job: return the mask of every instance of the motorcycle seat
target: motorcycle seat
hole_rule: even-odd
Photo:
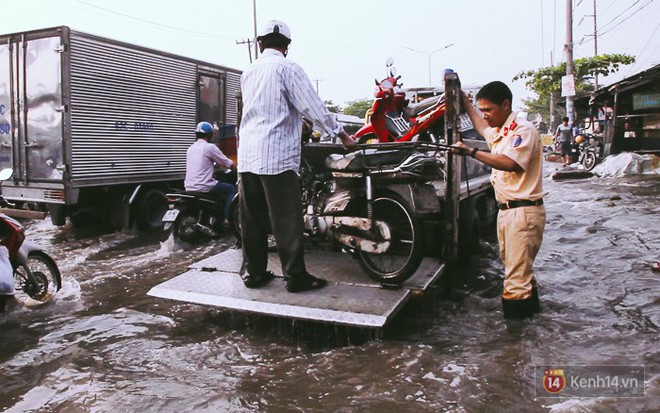
[[[404,112],[407,117],[414,117],[418,115],[425,110],[435,105],[439,101],[444,98],[444,94],[439,95],[426,98],[419,102],[415,103],[409,103],[405,108]]]
[[[206,192],[196,191],[183,191],[182,194],[193,196],[198,198],[207,200],[212,201],[216,203],[219,203],[219,199],[214,196]]]
[[[326,168],[332,171],[357,172],[363,172],[367,170],[378,169],[400,165],[405,159],[409,157],[412,150],[398,149],[400,150],[386,150],[368,149],[366,150],[353,152],[345,155],[339,154],[332,154],[327,157],[325,163]]]

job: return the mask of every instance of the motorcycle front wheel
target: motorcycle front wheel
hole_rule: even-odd
[[[373,218],[387,223],[391,231],[391,245],[385,254],[373,254],[362,251],[358,251],[359,262],[363,270],[374,280],[383,284],[399,284],[410,278],[419,266],[422,258],[422,242],[420,230],[417,220],[412,214],[404,201],[394,196],[376,198],[373,202]]]
[[[15,290],[15,296],[20,301],[25,301],[25,297],[44,303],[50,300],[55,292],[59,291],[61,287],[61,274],[55,262],[49,255],[42,251],[33,251],[28,254],[27,263],[27,267],[31,270],[33,277],[28,276],[25,266],[21,265],[16,268],[14,272]]]
[[[585,169],[585,170],[590,171],[594,168],[597,163],[597,158],[595,153],[590,151],[587,151],[582,159],[582,163]]]

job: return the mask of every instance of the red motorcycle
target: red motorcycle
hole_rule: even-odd
[[[375,100],[371,109],[367,114],[368,118],[366,124],[355,133],[355,137],[359,143],[367,143],[375,141],[382,143],[392,142],[421,141],[437,142],[443,133],[443,123],[445,112],[445,95],[432,96],[416,103],[410,103],[406,98],[405,92],[401,88],[402,84],[398,82],[401,77],[396,75],[396,70],[392,65],[392,60],[388,59],[387,63],[389,76],[381,81],[376,80]]]
[[[7,259],[7,252],[10,265],[0,265],[0,271],[4,271],[0,276],[1,280],[13,280],[13,291],[2,291],[3,299],[13,294],[21,301],[25,301],[26,296],[33,300],[44,303],[50,300],[55,292],[61,288],[61,274],[54,260],[40,246],[26,240],[24,227],[16,220],[0,212],[0,245],[5,246],[8,251],[0,255],[3,259]],[[0,172],[0,182],[9,179],[13,173],[12,169],[5,169]],[[0,196],[0,206],[12,206],[5,199]],[[6,287],[9,281],[1,284]],[[0,302],[1,308],[5,302]],[[13,274],[5,273],[9,271]]]

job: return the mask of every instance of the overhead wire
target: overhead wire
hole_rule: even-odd
[[[655,29],[642,49],[637,55],[637,58],[635,64],[628,70],[628,74],[633,73],[633,70],[638,66],[641,61],[641,57],[642,55],[646,50],[646,49],[651,42],[660,27],[660,23],[658,23]]]
[[[620,26],[635,15],[648,6],[653,3],[654,0],[648,0],[647,3],[641,5],[638,9],[634,11],[629,15],[625,17],[620,20],[613,26],[606,28],[607,25],[602,26],[600,30],[596,33],[600,36],[608,33]],[[627,11],[631,10],[632,7],[640,2],[642,0],[637,0],[633,5],[625,11],[621,13],[611,21],[608,24],[617,18],[621,16]]]
[[[70,7],[104,16],[108,16],[108,13],[113,16],[118,16],[126,20],[126,19],[141,23],[147,24],[164,29],[201,37],[210,38],[236,39],[241,36],[235,36],[216,34],[192,30],[183,28],[160,23],[146,19],[133,16],[103,7],[80,0],[70,0],[83,5],[106,13],[105,14],[86,9],[82,9],[71,4],[66,3],[61,0],[55,0]]]

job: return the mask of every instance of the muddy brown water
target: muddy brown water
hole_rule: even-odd
[[[502,266],[497,257],[497,245],[492,236],[482,242],[478,255],[461,271],[458,284],[447,298],[443,290],[412,303],[382,333],[239,314],[202,306],[147,297],[149,288],[186,270],[188,264],[232,247],[232,239],[185,249],[131,232],[108,232],[100,228],[54,228],[47,222],[28,222],[28,237],[47,246],[64,273],[64,287],[50,304],[34,308],[17,307],[0,316],[0,410],[8,412],[376,412],[586,411],[659,411],[660,389],[658,332],[660,323],[659,274],[652,269],[660,259],[660,177],[656,175],[590,179],[555,182],[548,177],[557,164],[545,165],[548,219],[543,246],[536,261],[544,312],[527,322],[504,322],[500,308]],[[572,398],[552,399],[536,397],[534,369],[539,365],[641,365],[645,367],[645,398]]]

